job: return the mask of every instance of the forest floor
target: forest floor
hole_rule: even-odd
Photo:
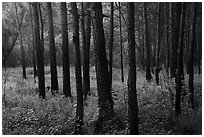
[[[37,77],[35,83],[34,81],[32,68],[27,68],[27,79],[22,79],[22,73],[21,68],[15,68],[3,69],[2,76],[3,95],[2,96],[3,103],[2,104],[2,134],[19,135],[17,134],[31,135],[35,134],[40,135],[46,135],[55,134],[59,135],[64,134],[74,134],[74,123],[76,108],[76,93],[74,67],[71,68],[71,88],[73,96],[73,101],[71,102],[70,98],[64,98],[62,94],[62,67],[58,67],[58,72],[59,94],[53,97],[50,92],[46,90],[46,99],[44,100],[39,99],[38,94],[38,90]],[[195,103],[196,109],[192,110],[189,104],[188,81],[188,76],[185,77],[185,82],[181,106],[182,112],[180,116],[176,118],[174,116],[174,102],[175,94],[174,85],[175,87],[174,79],[169,79],[165,78],[164,72],[160,72],[161,80],[160,86],[157,86],[154,81],[147,83],[145,79],[145,73],[137,68],[137,89],[139,113],[139,132],[143,135],[164,135],[187,134],[202,134],[202,76],[195,74]],[[119,134],[123,135],[128,134],[127,103],[127,70],[125,70],[125,82],[121,83],[120,77],[121,75],[119,69],[113,69],[113,89],[112,93],[114,100],[114,105],[115,117],[103,124],[103,130],[97,131],[95,129],[95,122],[98,116],[98,109],[97,102],[98,98],[96,86],[96,79],[94,66],[90,69],[91,91],[86,102],[84,102],[84,134]],[[50,72],[48,66],[45,69],[45,85],[50,87]]]

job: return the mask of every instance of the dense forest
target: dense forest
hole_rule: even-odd
[[[87,135],[167,135],[195,135],[202,134],[202,2],[72,2],[68,3],[64,2],[2,2],[2,134],[7,135]]]

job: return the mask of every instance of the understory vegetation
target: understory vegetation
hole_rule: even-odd
[[[14,134],[31,135],[33,134],[44,135],[56,134],[61,135],[72,134],[74,133],[74,129],[76,110],[76,92],[74,68],[72,67],[70,71],[71,77],[71,89],[73,97],[71,98],[64,98],[62,91],[62,68],[58,66],[59,93],[53,96],[47,88],[46,91],[46,99],[44,100],[39,99],[38,92],[37,78],[34,82],[32,67],[27,69],[27,79],[23,79],[22,76],[21,68],[13,68],[3,69],[3,77],[2,81],[3,87],[3,93],[2,98],[3,102],[2,107],[2,133],[8,135]],[[190,105],[188,89],[188,76],[185,77],[185,85],[183,86],[182,101],[181,105],[182,111],[181,115],[175,119],[174,114],[175,84],[174,79],[166,78],[163,70],[161,73],[161,82],[159,86],[156,85],[154,80],[148,83],[145,81],[145,73],[137,68],[137,87],[139,115],[139,128],[140,134],[152,134],[150,135],[158,134],[164,135],[185,134],[202,134],[202,75],[195,75],[195,111],[190,108]],[[128,133],[128,116],[127,112],[128,107],[127,88],[127,70],[125,70],[125,81],[122,85],[120,78],[120,69],[113,69],[113,90],[112,92],[114,100],[114,110],[115,112],[114,117],[102,125],[98,124],[101,127],[99,131],[97,125],[98,108],[97,104],[98,98],[96,86],[95,68],[93,66],[90,70],[91,90],[87,100],[84,103],[84,121],[83,130],[84,134],[120,134],[124,135]],[[50,75],[49,67],[45,67],[45,81],[46,87],[50,85]]]

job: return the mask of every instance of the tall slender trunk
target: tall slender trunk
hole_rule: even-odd
[[[156,63],[156,67],[155,72],[156,82],[158,86],[159,84],[159,73],[161,69],[160,66],[160,38],[161,40],[160,35],[160,26],[161,28],[160,21],[160,13],[161,15],[160,10],[161,12],[160,8],[160,4],[161,4],[159,1],[158,5],[157,20],[157,48]]]
[[[39,21],[38,10],[37,3],[35,1],[33,4],[34,19],[34,23],[35,37],[36,48],[37,58],[37,67],[38,81],[39,95],[40,99],[42,97],[44,100],[45,98],[45,85],[44,68],[44,64],[42,51],[40,39]]]
[[[77,99],[76,119],[75,134],[83,134],[82,125],[83,127],[83,118],[84,114],[83,101],[83,95],[82,84],[81,67],[80,51],[79,38],[79,16],[78,14],[76,2],[72,2],[71,4],[72,12],[74,20],[74,28],[73,41],[75,48],[76,59],[75,66],[76,81]]]
[[[134,3],[127,2],[127,12],[128,30],[128,50],[129,66],[128,83],[128,114],[130,130],[130,134],[132,135],[139,134],[139,130],[138,115],[138,108],[137,99],[136,82],[136,69],[135,52],[135,41],[134,16]]]
[[[29,9],[31,18],[30,19],[31,29],[31,33],[32,37],[31,35],[32,39],[32,62],[33,60],[32,64],[33,63],[34,77],[34,79],[37,75],[36,62],[36,54],[35,39],[34,31],[33,22],[33,15],[31,5],[31,3],[29,3]]]
[[[95,44],[96,68],[97,87],[98,93],[99,99],[98,97],[99,115],[99,119],[102,123],[103,121],[103,120],[108,118],[113,115],[113,101],[111,92],[110,87],[109,79],[108,67],[108,62],[106,56],[105,43],[105,39],[103,25],[103,19],[102,8],[102,4],[98,2],[94,2],[92,7],[94,12],[94,20]]]
[[[61,20],[62,42],[62,55],[63,71],[63,94],[66,96],[64,97],[69,97],[73,96],[71,95],[70,78],[70,72],[69,55],[69,45],[68,34],[67,17],[67,11],[66,2],[62,2],[60,3],[61,13],[61,19],[63,20]]]
[[[149,44],[148,33],[148,26],[147,15],[146,8],[146,4],[144,1],[144,14],[143,12],[144,20],[144,29],[145,39],[146,53],[146,80],[149,81],[152,79],[151,73],[150,71],[150,67],[151,57],[150,53],[151,55],[150,51],[151,49]]]
[[[194,12],[192,26],[192,33],[191,48],[191,55],[190,66],[189,81],[189,91],[191,94],[190,101],[191,99],[191,106],[193,110],[195,108],[194,103],[194,66],[193,68],[194,60],[194,52],[195,54],[194,48],[196,44],[196,35],[195,37],[196,33],[196,17],[197,9],[197,5],[198,4],[194,3]]]
[[[186,51],[183,53],[187,53],[185,55],[185,60],[183,60],[187,63],[185,64],[186,66],[187,74],[189,74],[189,54],[190,48],[189,44],[190,46],[189,41],[189,36],[190,32],[189,34],[190,27],[189,29],[190,25],[190,21],[189,23],[190,19],[190,13],[189,12],[190,8],[189,7],[191,6],[187,5],[187,9],[186,14],[187,14],[186,29],[186,34],[185,32],[186,36],[185,34],[186,38],[186,49],[185,47]]]
[[[15,7],[16,17],[16,21],[19,34],[19,38],[21,53],[21,62],[23,74],[23,78],[26,79],[26,65],[25,56],[25,52],[22,40],[22,36],[21,27],[18,15],[18,11],[16,3],[15,2]],[[24,18],[24,8],[23,10],[23,14],[22,14]],[[22,19],[21,22],[23,21]]]
[[[178,63],[178,73],[176,79],[176,101],[175,106],[176,116],[178,116],[181,112],[180,102],[181,98],[182,80],[181,82],[182,78],[183,58],[183,54],[184,40],[183,42],[184,36],[184,31],[185,15],[186,7],[186,3],[184,3],[186,2],[182,3],[181,8],[180,23],[180,27],[179,34],[180,32],[179,39],[179,46]]]
[[[48,25],[49,29],[48,33],[49,37],[50,55],[50,60],[51,76],[51,91],[54,96],[54,92],[56,91],[57,93],[58,89],[58,81],[57,72],[56,57],[55,43],[54,38],[54,33],[53,22],[53,18],[52,11],[51,2],[47,2],[48,18],[48,23],[49,21]]]
[[[181,17],[180,19],[181,11],[181,3],[172,3],[172,10],[171,8],[172,16],[172,40],[171,38],[172,42],[172,48],[171,46],[172,50],[171,55],[172,60],[171,65],[171,77],[175,77],[177,75],[178,71],[178,64],[177,66],[178,60],[178,53],[179,35],[180,23]]]
[[[113,2],[109,3],[111,4],[111,9],[110,24],[110,31],[109,46],[109,75],[110,85],[110,89],[112,89],[112,71],[113,57],[113,47],[114,33],[113,22],[113,18],[114,10],[113,12],[114,3]]]
[[[141,49],[143,61],[142,65],[143,71],[145,68],[145,51],[144,38],[144,33],[142,33],[142,40],[140,41],[142,41],[141,45],[142,43],[141,47],[142,45],[142,51]]]
[[[83,57],[84,55],[83,70],[83,85],[84,97],[85,101],[87,99],[87,95],[90,91],[90,80],[89,63],[89,59],[90,49],[90,45],[91,29],[91,13],[89,9],[90,9],[90,3],[87,2],[85,5],[86,9],[85,27],[85,43],[83,47],[84,52]]]
[[[40,3],[38,3],[39,15],[40,20],[40,24],[41,32],[40,30],[41,35],[40,33],[41,41],[41,46],[43,55],[44,57],[44,26],[42,14],[41,9]]]
[[[165,17],[166,15],[165,20],[165,27],[166,39],[167,53],[167,65],[166,72],[168,77],[169,75],[170,61],[170,48],[169,33],[169,12],[168,11],[169,7],[169,3],[167,2],[164,4],[166,5],[165,8],[166,6],[165,11]]]
[[[120,51],[121,49],[120,53],[121,57],[120,55],[121,63],[120,61],[121,65],[120,63],[121,67],[121,78],[122,84],[124,82],[124,78],[123,65],[123,51],[122,38],[122,29],[121,16],[121,11],[120,13],[121,8],[120,1],[119,4],[119,8],[120,6],[119,11],[119,18],[120,32],[120,49],[121,47]]]

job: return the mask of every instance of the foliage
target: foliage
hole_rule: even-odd
[[[46,91],[46,100],[42,100],[38,98],[37,83],[34,83],[32,68],[28,68],[27,71],[28,77],[26,81],[21,78],[21,68],[9,68],[5,71],[3,71],[3,80],[7,81],[4,84],[6,94],[5,99],[2,105],[2,133],[5,134],[47,135],[56,134],[58,135],[73,134],[76,108],[76,97],[75,80],[74,69],[72,66],[70,71],[71,79],[71,88],[73,97],[73,101],[69,98],[64,98],[62,95],[62,68],[58,66],[59,94],[53,97],[49,91]],[[188,104],[188,93],[184,98],[182,103],[183,113],[179,118],[175,118],[174,115],[173,104],[171,102],[171,97],[175,98],[175,87],[174,79],[170,79],[163,77],[161,79],[161,86],[157,86],[153,81],[151,83],[147,83],[145,79],[145,74],[137,68],[137,84],[139,115],[139,126],[140,134],[147,135],[161,134],[165,135],[180,134],[201,134],[202,116],[202,110],[201,80],[201,76],[196,75],[195,84],[195,98],[197,109],[196,111],[191,110]],[[114,117],[103,124],[103,130],[97,131],[95,126],[97,125],[98,109],[97,103],[98,97],[96,89],[96,80],[94,67],[92,67],[90,71],[91,89],[91,94],[89,95],[84,107],[84,124],[83,126],[84,134],[120,134],[124,135],[128,134],[127,103],[127,87],[126,83],[127,79],[127,71],[125,68],[125,82],[121,85],[120,74],[120,69],[113,69],[113,90],[112,92],[115,104],[114,105],[114,109],[115,113]],[[50,86],[50,78],[49,67],[45,67],[46,77],[45,75],[46,86]],[[184,82],[187,84],[188,80]]]

